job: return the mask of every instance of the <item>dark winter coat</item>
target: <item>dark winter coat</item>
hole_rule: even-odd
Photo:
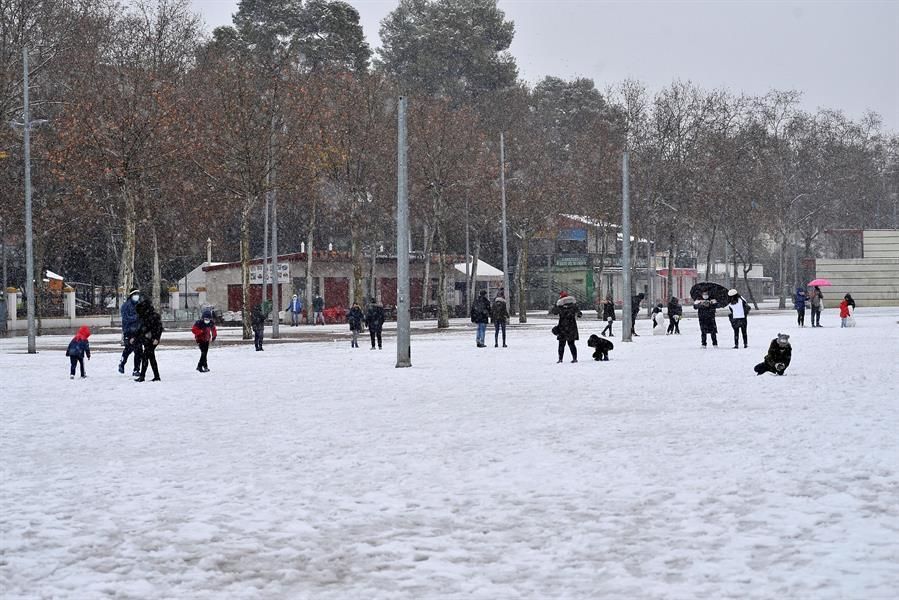
[[[129,298],[121,305],[120,312],[122,323],[122,330],[125,337],[128,338],[133,337],[137,332],[140,326],[140,320],[136,310],[136,303]]]
[[[823,294],[813,291],[810,299],[810,303],[813,308],[817,309],[821,307],[823,299]]]
[[[379,303],[374,303],[369,305],[365,318],[365,322],[371,331],[376,333],[381,331],[385,318],[385,314],[383,306]]]
[[[508,321],[509,317],[509,313],[506,299],[503,297],[497,297],[493,303],[491,311],[491,318],[493,323],[504,323]]]
[[[701,332],[706,334],[717,333],[717,327],[715,319],[717,304],[715,299],[711,298],[707,300],[702,299],[694,301],[694,309],[698,310],[698,315]]]
[[[488,323],[491,312],[491,306],[489,300],[484,296],[479,296],[472,305],[470,316],[472,323]]]
[[[605,321],[615,321],[615,306],[614,302],[609,301],[602,304],[602,319]]]
[[[784,347],[777,343],[777,339],[773,339],[769,347],[768,352],[765,356],[764,362],[772,371],[776,372],[776,365],[779,363],[783,363],[784,369],[790,364],[791,358],[791,346],[788,342]]]
[[[804,290],[797,288],[795,297],[794,302],[794,306],[795,310],[800,311],[804,311],[806,307],[807,296]]]
[[[90,329],[86,326],[82,326],[70,342],[66,352],[66,356],[71,357],[82,358],[91,356],[90,347],[88,339],[90,335]]]
[[[360,307],[354,305],[347,314],[347,321],[351,331],[355,331],[359,332],[362,331],[362,324],[365,319],[365,317]]]
[[[316,296],[312,301],[314,312],[322,312],[324,307],[324,299],[320,296]]]
[[[594,360],[608,360],[608,352],[614,349],[613,343],[605,338],[592,334],[588,339],[588,346],[595,348],[593,355]]]
[[[217,336],[217,330],[215,325],[210,319],[210,323],[205,323],[203,319],[199,319],[194,324],[191,330],[197,343],[207,342],[211,342],[215,340]]]
[[[551,309],[551,313],[559,316],[557,339],[561,341],[575,341],[579,339],[579,334],[577,324],[577,318],[582,316],[582,312],[579,309],[575,298],[571,296],[567,296],[558,300],[555,306]]]
[[[632,297],[632,303],[631,307],[632,315],[632,320],[636,318],[639,313],[640,309],[640,305],[644,297],[641,297],[641,295],[636,295]]]
[[[155,345],[153,341],[159,342],[163,329],[161,317],[148,300],[141,300],[136,307],[137,313],[140,319],[141,323],[136,335],[138,342],[144,345]]]
[[[266,318],[266,313],[264,313],[261,305],[256,305],[251,312],[251,326],[254,331],[261,331],[264,327],[265,322]]]
[[[676,316],[682,316],[683,312],[683,307],[676,299],[673,301],[669,301],[667,305],[667,311],[669,319],[672,319]]]

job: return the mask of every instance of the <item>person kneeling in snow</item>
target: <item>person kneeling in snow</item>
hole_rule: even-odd
[[[588,339],[587,346],[595,348],[593,355],[594,360],[599,361],[609,361],[608,352],[614,349],[614,346],[612,342],[593,333]]]
[[[767,372],[775,373],[778,375],[783,375],[791,360],[791,346],[789,342],[790,335],[779,333],[776,339],[772,340],[763,362],[754,367],[756,374],[761,375]]]

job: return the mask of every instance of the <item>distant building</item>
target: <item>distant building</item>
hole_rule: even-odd
[[[899,230],[863,230],[861,234],[861,257],[837,259],[820,258],[815,260],[815,277],[829,280],[832,285],[828,291],[824,291],[825,299],[832,298],[834,302],[849,292],[860,307],[867,306],[899,306]]]

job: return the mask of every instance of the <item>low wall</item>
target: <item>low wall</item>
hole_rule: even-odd
[[[899,306],[899,258],[866,258],[862,259],[816,259],[816,277],[826,279],[833,283],[831,287],[822,289],[825,299],[825,307],[835,308],[846,293],[850,293],[860,307],[875,306]]]
[[[84,325],[91,327],[111,327],[111,316],[85,316],[72,319],[66,318],[44,318],[40,320],[41,330],[61,330],[76,329]],[[28,322],[26,318],[22,318],[14,321],[6,320],[7,332],[26,332],[28,327]]]

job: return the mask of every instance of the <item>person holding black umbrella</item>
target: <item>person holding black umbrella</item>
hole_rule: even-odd
[[[716,299],[710,297],[709,291],[701,291],[701,297],[694,301],[694,309],[698,311],[698,315],[701,333],[701,344],[703,348],[707,348],[707,336],[710,335],[713,347],[717,347],[717,327],[715,319],[716,311],[718,304]]]

